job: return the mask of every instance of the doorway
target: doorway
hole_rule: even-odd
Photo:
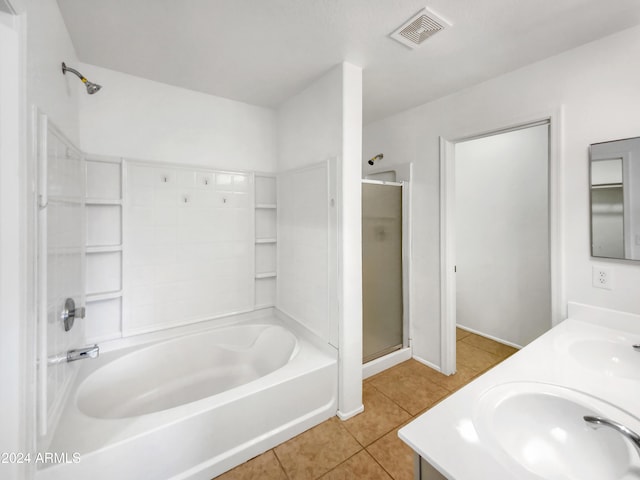
[[[551,327],[557,315],[558,298],[554,291],[558,269],[557,247],[556,171],[551,117],[543,120],[453,141],[441,139],[442,251],[442,314],[441,363],[443,373],[451,374],[456,372],[456,326],[466,330],[514,347],[524,346]]]

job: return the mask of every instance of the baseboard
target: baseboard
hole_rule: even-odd
[[[413,358],[414,359],[419,362],[439,372],[442,372],[441,368],[438,366],[418,356],[414,355]]]
[[[343,421],[353,417],[358,414],[363,412],[364,410],[364,405],[360,405],[359,407],[349,412],[341,412],[339,409],[336,414],[341,421]]]
[[[522,346],[487,334],[459,324],[457,324],[456,327],[474,334],[484,337],[505,345],[510,346],[517,349],[521,349]]]

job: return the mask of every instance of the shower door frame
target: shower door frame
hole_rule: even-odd
[[[410,229],[411,225],[410,218],[410,187],[408,181],[397,182],[368,179],[362,179],[361,183],[366,184],[396,186],[401,187],[402,237],[401,247],[402,267],[402,305],[403,309],[402,318],[402,344],[401,348],[371,360],[363,365],[373,362],[409,348],[410,348],[410,303],[411,269],[411,233]]]
[[[440,304],[440,371],[446,375],[453,375],[456,371],[456,283],[455,272],[456,268],[455,205],[455,144],[462,142],[534,126],[544,122],[549,124],[548,163],[548,202],[551,308],[550,325],[552,329],[566,317],[566,295],[563,280],[564,276],[562,247],[564,235],[562,228],[563,212],[560,195],[561,175],[561,165],[563,108],[561,104],[556,110],[541,112],[517,118],[491,129],[447,137],[439,136],[440,152],[440,282],[441,287]]]

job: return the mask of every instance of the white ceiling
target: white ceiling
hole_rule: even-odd
[[[81,61],[160,82],[262,106],[274,107],[339,62],[347,61],[364,67],[364,114],[366,123],[468,87],[495,76],[640,23],[640,0],[187,0],[57,0]],[[452,22],[453,26],[429,39],[414,51],[389,38],[389,34],[425,5]]]

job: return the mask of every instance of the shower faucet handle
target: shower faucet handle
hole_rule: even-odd
[[[73,326],[76,318],[85,318],[86,312],[85,307],[76,307],[74,300],[71,298],[67,298],[63,309],[61,313],[61,319],[63,320],[64,324],[65,331],[69,331]]]

